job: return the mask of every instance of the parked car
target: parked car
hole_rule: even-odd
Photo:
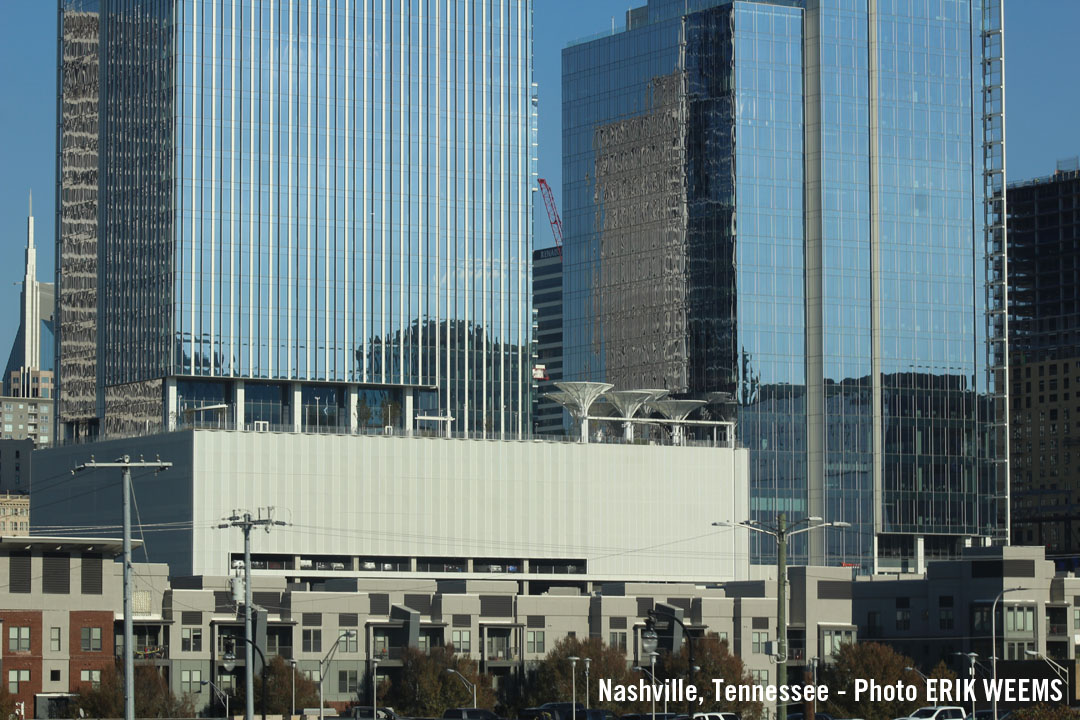
[[[836,720],[832,715],[822,712],[814,712],[814,720]],[[788,720],[803,720],[805,714],[801,712],[794,712],[796,713],[789,712],[787,716]]]
[[[352,708],[352,717],[355,720],[372,720],[372,710],[371,706],[357,705]],[[377,716],[374,720],[406,720],[396,712],[392,707],[379,707]]]
[[[926,706],[915,711],[904,720],[964,720],[968,713],[961,707],[955,706]]]
[[[586,720],[586,712],[583,703],[576,703],[576,713],[572,702],[551,702],[532,708],[527,708],[519,713],[519,717],[523,720]]]
[[[498,715],[489,710],[478,708],[453,708],[445,711],[442,717],[445,720],[501,720]]]
[[[586,720],[620,720],[619,716],[609,710],[593,709],[586,710]]]

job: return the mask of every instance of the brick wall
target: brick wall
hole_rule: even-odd
[[[29,670],[30,676],[29,681],[20,683],[14,698],[16,702],[24,702],[28,716],[33,716],[34,696],[42,690],[42,650],[43,636],[42,615],[41,611],[0,611],[0,627],[2,631],[2,678],[5,688],[9,688],[9,671]],[[30,651],[11,650],[9,632],[12,627],[30,627]]]
[[[115,663],[114,616],[110,611],[72,611],[69,616],[69,687],[72,692],[79,691],[81,683],[81,674],[83,670],[97,670],[104,671]],[[84,651],[82,644],[82,628],[101,628],[101,651]]]

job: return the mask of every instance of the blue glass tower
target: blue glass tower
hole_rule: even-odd
[[[534,171],[531,0],[332,0],[206,1],[60,0],[58,267],[60,421],[67,435],[113,434],[204,420],[297,427],[431,429],[516,434],[529,430],[530,186]]]
[[[1003,541],[1007,532],[1004,297],[1002,115],[1000,4],[990,0],[652,0],[627,14],[626,29],[567,47],[563,52],[566,378],[612,382],[618,389],[665,388],[677,396],[706,399],[731,392],[740,441],[751,450],[752,513],[756,519],[819,517],[852,523],[851,529],[807,534],[793,552],[799,561],[855,564],[865,570],[914,568],[929,556],[955,554],[963,544]]]

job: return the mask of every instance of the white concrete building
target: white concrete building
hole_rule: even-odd
[[[615,581],[718,582],[749,578],[747,533],[713,526],[713,521],[740,521],[749,517],[746,450],[729,448],[588,444],[249,432],[200,429],[35,452],[35,475],[52,480],[35,485],[31,508],[34,526],[120,525],[118,469],[66,474],[94,454],[100,461],[126,455],[173,462],[173,469],[159,475],[136,471],[134,487],[151,560],[170,563],[173,575],[227,575],[232,561],[243,556],[242,532],[215,527],[235,510],[273,507],[274,518],[289,524],[252,537],[253,567],[287,578],[310,581],[328,577],[498,578],[519,580],[522,594],[537,594],[562,586],[588,592],[599,583]]]

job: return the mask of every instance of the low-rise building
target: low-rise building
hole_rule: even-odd
[[[30,525],[30,496],[24,493],[6,492],[0,491],[0,534],[14,533],[19,534],[28,534]]]

